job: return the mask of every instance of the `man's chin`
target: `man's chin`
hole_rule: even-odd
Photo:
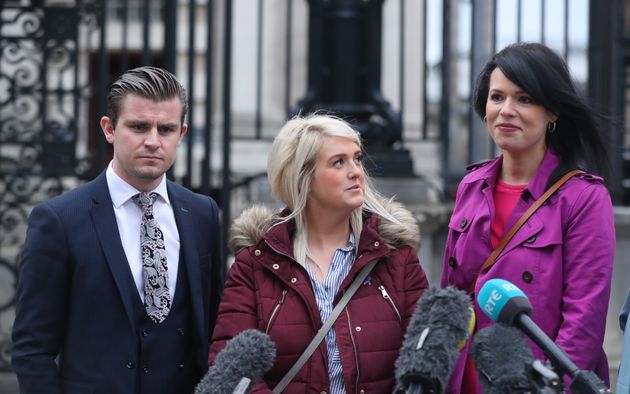
[[[166,171],[158,168],[152,167],[144,167],[136,169],[136,177],[145,181],[152,181],[161,178]]]

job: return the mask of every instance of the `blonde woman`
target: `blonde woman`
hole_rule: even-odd
[[[275,214],[262,207],[253,207],[236,219],[232,227],[230,246],[237,257],[228,275],[211,346],[210,364],[229,339],[245,329],[255,328],[269,334],[277,346],[277,357],[274,365],[253,392],[269,392],[287,372],[307,346],[362,267],[376,258],[378,262],[353,296],[318,348],[285,389],[287,393],[325,392],[330,393],[391,392],[394,386],[394,363],[402,343],[404,333],[417,301],[427,286],[427,280],[418,259],[419,229],[413,216],[399,204],[380,196],[372,189],[362,164],[362,147],[359,135],[344,120],[323,115],[293,118],[284,125],[275,139],[268,157],[268,176],[274,195],[287,207]]]

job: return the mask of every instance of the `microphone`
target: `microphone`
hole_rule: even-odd
[[[226,347],[218,353],[213,364],[195,388],[194,394],[243,394],[248,392],[274,364],[276,353],[275,345],[268,335],[254,329],[249,329],[240,333],[227,342]]]
[[[605,385],[592,371],[582,371],[571,361],[567,354],[550,339],[530,317],[532,307],[526,295],[517,286],[503,279],[491,279],[485,283],[478,294],[477,301],[484,313],[494,321],[515,326],[525,333],[530,339],[540,347],[555,367],[559,368],[561,373],[570,375],[572,379],[570,387],[573,393],[611,393]]]
[[[470,299],[466,293],[449,286],[445,288],[428,288],[418,302],[416,309],[409,323],[399,355],[395,363],[396,393],[442,393],[446,385],[461,350],[474,326],[474,314],[470,304]]]
[[[552,393],[559,392],[561,381],[557,375],[542,365],[538,360],[534,360],[533,352],[518,329],[501,324],[496,324],[479,331],[474,337],[470,353],[475,364],[484,394],[537,393]],[[542,390],[535,382],[535,374],[540,376]],[[551,386],[545,389],[544,386]]]

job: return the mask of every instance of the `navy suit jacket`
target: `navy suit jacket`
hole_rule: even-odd
[[[22,393],[61,393],[80,392],[135,393],[137,368],[131,368],[138,357],[138,337],[132,317],[133,299],[138,295],[121,242],[104,171],[96,179],[69,192],[36,206],[32,211],[19,269],[16,316],[13,329],[12,365],[17,375]],[[220,230],[217,205],[210,197],[196,194],[168,180],[167,187],[180,237],[180,252],[185,263],[191,302],[194,360],[202,374],[206,370],[209,341],[214,323],[225,272],[220,256]]]

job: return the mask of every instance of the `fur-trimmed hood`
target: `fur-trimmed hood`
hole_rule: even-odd
[[[230,250],[234,255],[242,249],[250,246],[258,242],[269,229],[277,222],[278,216],[269,208],[263,205],[255,205],[241,213],[234,221],[230,229],[230,238],[228,244]],[[383,205],[391,215],[397,219],[400,223],[393,223],[387,220],[379,219],[378,224],[378,233],[390,248],[397,248],[407,246],[418,248],[420,244],[420,232],[418,223],[412,213],[405,208],[401,203],[387,199],[382,201]]]

